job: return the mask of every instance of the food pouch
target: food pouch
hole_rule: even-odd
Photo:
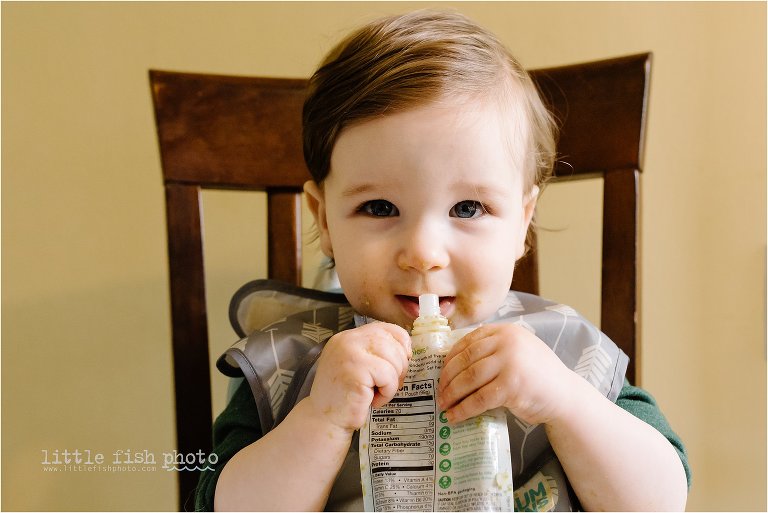
[[[456,424],[449,424],[443,411],[437,406],[436,392],[443,361],[451,346],[473,328],[451,331],[446,318],[440,314],[438,296],[431,294],[419,296],[420,315],[414,323],[412,334],[413,356],[403,385],[388,404],[371,410],[360,432],[360,447],[361,477],[365,511],[513,511],[513,487],[510,449],[506,414],[502,407]]]

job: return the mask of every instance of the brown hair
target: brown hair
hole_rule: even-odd
[[[344,128],[367,119],[405,110],[445,98],[470,100],[495,95],[510,118],[508,124],[516,128],[510,136],[518,142],[514,146],[523,151],[525,172],[524,193],[534,185],[542,185],[552,172],[555,150],[555,129],[551,116],[543,104],[529,75],[496,37],[461,14],[443,11],[420,10],[408,14],[383,18],[362,27],[337,44],[311,78],[303,112],[303,145],[305,161],[315,182],[322,183],[330,171],[331,155],[336,141]]]

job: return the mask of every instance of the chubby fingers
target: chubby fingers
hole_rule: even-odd
[[[497,380],[500,370],[500,360],[493,357],[497,349],[497,341],[493,335],[493,329],[481,327],[467,335],[457,342],[445,358],[438,388],[438,402],[441,408],[446,410],[449,421],[458,422],[503,404],[503,391]]]
[[[401,351],[405,359],[406,366],[412,355],[411,337],[405,329],[397,325],[382,322],[365,325],[367,326],[372,326],[385,331],[391,335],[398,343],[397,346]]]
[[[363,350],[372,357],[369,369],[374,394],[371,406],[375,408],[387,403],[394,396],[406,375],[411,354],[411,340],[406,331],[402,328],[393,324],[381,323],[376,323],[367,326]]]
[[[410,338],[405,330],[397,326],[380,323],[375,323],[340,332],[329,339],[321,353],[310,396],[310,400],[316,411],[333,423],[345,429],[359,429],[362,425],[368,410],[372,405],[377,406],[388,402],[394,395],[407,370],[410,354]]]

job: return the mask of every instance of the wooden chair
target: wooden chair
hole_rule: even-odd
[[[200,200],[202,189],[229,189],[266,191],[268,204],[268,277],[300,285],[301,265],[300,193],[308,176],[302,156],[301,115],[306,80],[235,77],[150,70],[149,74],[155,111],[166,198],[178,452],[182,454],[211,451],[211,400]],[[650,53],[597,62],[533,71],[534,79],[562,125],[557,154],[563,156],[556,169],[556,181],[604,176],[602,272],[602,328],[630,357],[629,380],[637,380],[638,286],[638,230],[639,184],[650,66]],[[536,254],[534,249],[516,271],[513,289],[538,293]],[[193,472],[180,472],[179,508],[188,505],[199,477]]]

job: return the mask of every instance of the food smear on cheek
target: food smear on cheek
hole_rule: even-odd
[[[482,299],[472,295],[461,295],[456,297],[454,316],[450,319],[452,327],[459,328],[482,321],[482,319],[473,319],[474,316],[483,302]],[[460,321],[460,325],[454,326],[457,317]]]

